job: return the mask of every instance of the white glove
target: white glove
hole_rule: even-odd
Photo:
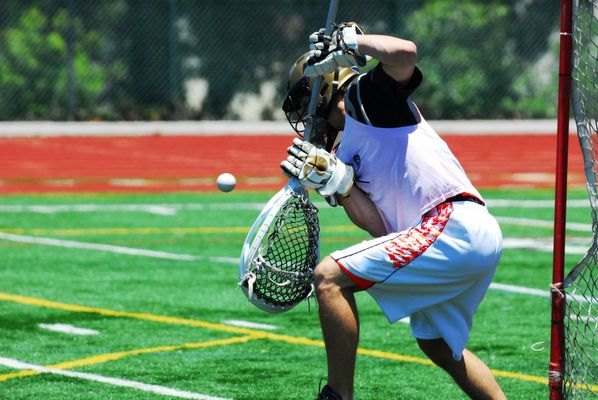
[[[302,186],[307,188],[314,189],[321,195],[325,197],[336,195],[346,196],[353,186],[354,172],[353,168],[339,160],[328,152],[298,138],[294,138],[292,146],[288,148],[288,155],[287,159],[281,162],[281,167],[284,173],[288,176],[297,178]]]
[[[303,74],[308,77],[315,77],[327,74],[341,67],[363,66],[366,62],[366,57],[360,55],[357,42],[357,34],[364,34],[357,24],[346,25],[342,24],[333,32],[332,37],[324,35],[323,29],[310,35],[310,55],[314,61],[308,62]]]

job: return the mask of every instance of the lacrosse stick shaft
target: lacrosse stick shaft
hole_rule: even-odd
[[[307,110],[308,116],[304,132],[304,140],[309,142],[312,132],[314,124],[314,119],[316,111],[320,88],[322,83],[322,77],[317,77],[314,81]],[[330,0],[329,8],[325,28],[325,35],[331,35],[337,12],[339,0]]]

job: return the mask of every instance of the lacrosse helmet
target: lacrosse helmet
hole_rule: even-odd
[[[310,100],[311,92],[315,78],[309,78],[303,75],[304,70],[310,57],[310,53],[308,52],[297,59],[290,69],[286,95],[285,95],[282,108],[291,126],[295,132],[302,136],[305,129],[305,124],[308,118],[308,105]],[[322,81],[317,102],[317,106],[316,111],[318,116],[326,118],[332,101],[342,88],[343,90],[359,73],[358,67],[345,67],[343,68],[338,68],[334,71],[322,76]]]

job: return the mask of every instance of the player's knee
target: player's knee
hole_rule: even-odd
[[[314,271],[314,280],[316,288],[318,292],[326,290],[330,290],[336,288],[340,288],[337,282],[339,273],[342,273],[335,260],[328,256],[327,256],[317,265]]]
[[[336,295],[344,291],[349,291],[354,292],[360,290],[360,289],[355,283],[340,267],[334,259],[329,256],[323,259],[316,267],[314,273],[314,281],[318,297],[329,294],[332,295]]]

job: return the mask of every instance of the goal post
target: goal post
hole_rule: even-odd
[[[549,396],[551,400],[562,399],[595,399],[598,394],[598,194],[597,186],[598,158],[598,0],[561,0],[561,17],[558,112],[557,133],[557,162],[555,188],[554,243],[553,260],[551,344],[549,371]],[[583,157],[588,192],[591,209],[593,238],[589,249],[581,261],[566,274],[564,263],[567,186],[568,124],[571,105],[574,111],[579,141]]]

